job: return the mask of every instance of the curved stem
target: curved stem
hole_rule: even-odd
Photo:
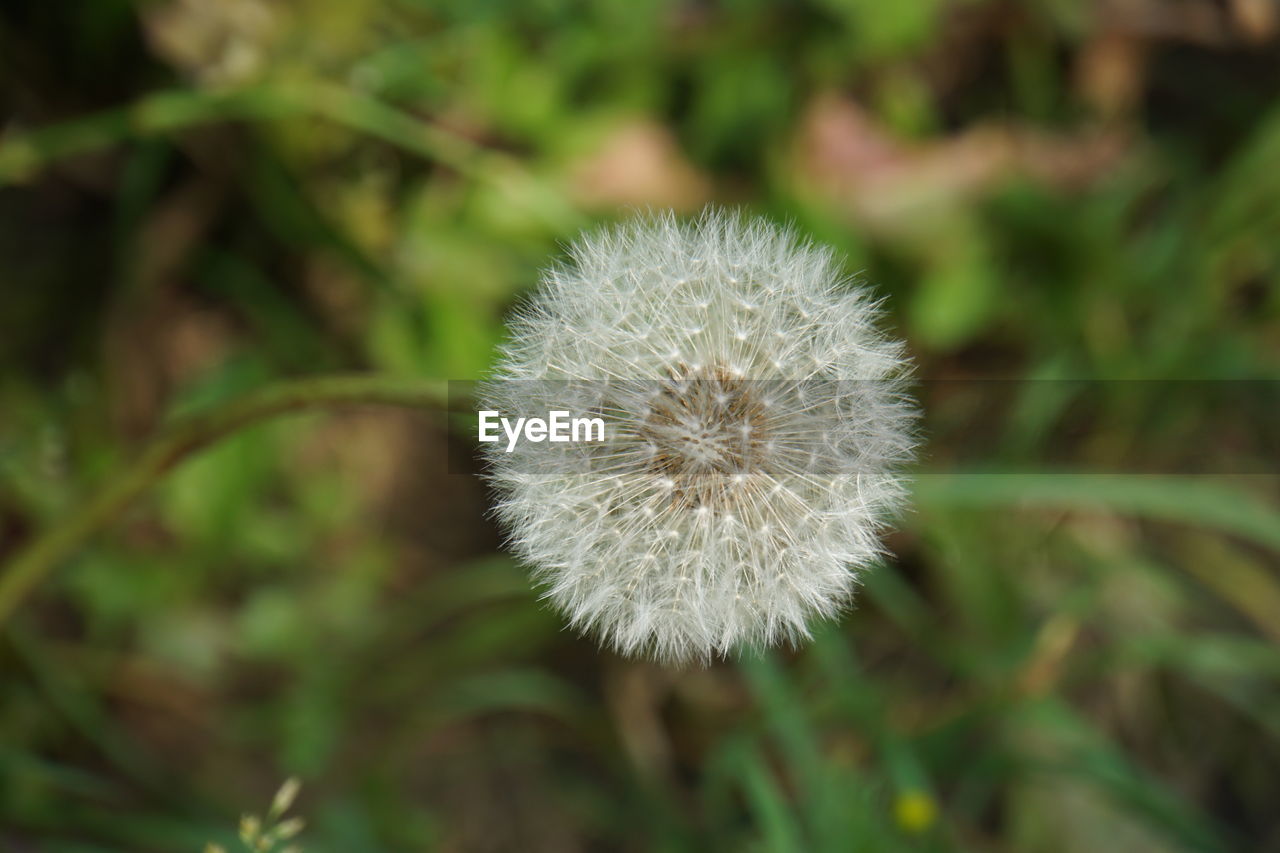
[[[482,158],[498,156],[457,135],[451,134],[379,101],[334,85],[294,82],[229,91],[171,90],[149,94],[134,103],[0,139],[0,183],[18,180],[65,157],[93,151],[133,137],[175,132],[193,126],[231,120],[269,121],[305,116],[320,117],[378,138],[429,159],[439,161],[466,174],[479,174]]]
[[[80,507],[21,549],[0,570],[0,625],[11,615],[24,598],[55,566],[73,554],[88,538],[114,521],[134,500],[184,460],[240,429],[282,414],[352,404],[374,404],[443,410],[447,396],[445,382],[358,375],[296,380],[248,394],[211,411],[181,418],[150,442],[126,469],[116,474]]]
[[[27,178],[61,159],[104,148],[134,137],[178,132],[193,126],[236,120],[270,121],[304,117],[318,118],[378,139],[430,161],[441,163],[469,178],[500,187],[514,201],[532,211],[557,228],[576,229],[585,225],[580,214],[564,201],[535,190],[522,163],[510,155],[484,147],[382,101],[331,83],[295,82],[262,85],[228,92],[176,90],[153,93],[127,106],[0,138],[0,186]]]

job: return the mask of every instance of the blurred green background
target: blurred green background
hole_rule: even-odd
[[[620,659],[565,631],[503,551],[470,465],[472,443],[440,414],[368,407],[311,413],[249,428],[184,464],[36,589],[0,630],[0,851],[232,851],[240,813],[262,812],[285,777],[300,777],[305,851],[1047,851],[1280,850],[1280,487],[1273,407],[1248,420],[1192,394],[1160,395],[1161,379],[1276,379],[1280,344],[1280,10],[1271,0],[1098,2],[479,0],[95,0],[0,5],[0,561],[63,518],[172,418],[280,380],[339,371],[471,380],[488,366],[507,310],[579,230],[638,209],[742,205],[835,246],[880,292],[924,379],[965,380],[931,384],[916,502],[852,612],[805,647],[680,671]],[[1237,454],[1227,476],[1177,474],[1224,435]],[[1098,380],[1083,419],[1063,378]],[[981,378],[1025,378],[993,405]],[[965,474],[975,463],[1024,471],[1017,477]],[[984,459],[959,449],[977,434],[988,440]]]

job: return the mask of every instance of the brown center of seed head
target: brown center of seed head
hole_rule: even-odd
[[[674,503],[694,509],[702,507],[714,511],[729,510],[747,486],[762,472],[768,445],[768,404],[756,382],[735,377],[721,367],[689,369],[681,365],[650,399],[635,436],[646,445],[650,456],[649,469],[669,487]]]

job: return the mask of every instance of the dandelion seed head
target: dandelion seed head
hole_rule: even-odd
[[[487,445],[490,479],[499,497],[495,509],[515,553],[531,566],[547,597],[572,625],[622,652],[672,662],[709,659],[745,645],[768,646],[807,638],[813,621],[834,616],[851,601],[858,574],[881,555],[880,533],[904,499],[902,467],[911,456],[913,407],[904,392],[904,347],[879,331],[877,302],[841,272],[833,254],[763,220],[710,210],[693,222],[681,223],[669,215],[643,217],[582,238],[572,246],[567,262],[545,274],[540,288],[516,315],[493,378],[482,390],[484,408],[523,415],[561,409],[604,419],[606,440],[597,444]]]

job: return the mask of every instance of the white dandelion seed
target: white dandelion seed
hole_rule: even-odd
[[[842,274],[832,254],[764,221],[710,210],[693,223],[680,224],[670,215],[643,218],[579,239],[565,264],[547,272],[537,293],[516,317],[493,379],[481,391],[485,408],[521,416],[542,416],[555,408],[603,418],[607,429],[602,443],[487,444],[489,477],[499,496],[495,509],[515,553],[531,566],[547,597],[577,627],[623,652],[676,662],[725,654],[742,645],[766,646],[808,638],[811,621],[835,615],[851,600],[858,573],[883,553],[878,534],[903,499],[902,465],[911,458],[913,407],[904,394],[904,347],[879,332],[877,304]]]

